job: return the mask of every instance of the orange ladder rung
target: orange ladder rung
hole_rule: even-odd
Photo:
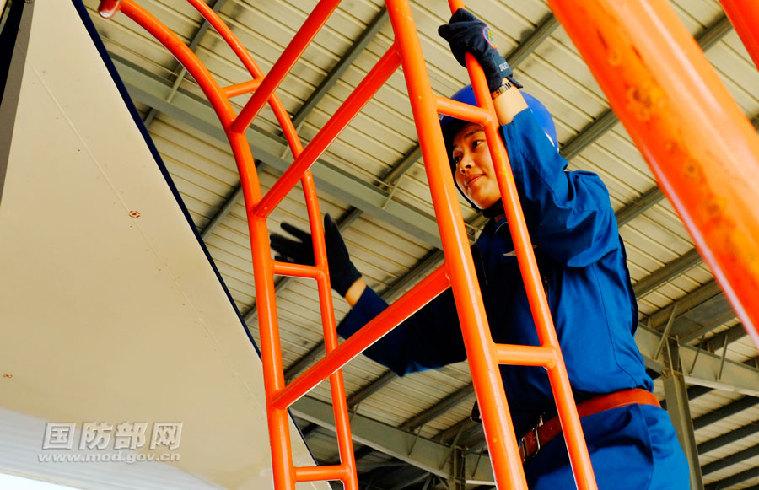
[[[494,117],[486,110],[480,107],[467,104],[438,95],[435,98],[438,112],[455,118],[485,125],[494,123]]]
[[[347,477],[349,469],[343,465],[320,465],[318,466],[305,466],[295,467],[295,477],[298,482],[304,482],[328,480],[341,480]]]
[[[555,368],[557,361],[557,353],[555,348],[548,346],[530,346],[511,344],[494,344],[498,362],[500,364],[510,364],[530,366],[541,366],[550,369]]]
[[[221,92],[228,98],[236,97],[237,96],[251,93],[257,90],[261,83],[261,79],[253,79],[248,81],[236,84],[234,84],[221,88]]]
[[[316,279],[324,275],[323,270],[315,266],[305,265],[279,261],[274,261],[273,266],[273,273],[276,275],[310,278]]]

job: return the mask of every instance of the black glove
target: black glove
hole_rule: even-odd
[[[331,285],[335,291],[344,296],[349,288],[362,276],[351,261],[347,249],[340,233],[330,215],[326,214],[324,218],[325,241]],[[288,223],[282,223],[281,228],[294,238],[287,237],[279,234],[271,234],[271,245],[276,253],[275,260],[313,266],[315,262],[311,234]]]
[[[499,54],[497,49],[491,42],[488,36],[488,26],[465,9],[459,8],[451,17],[448,24],[440,25],[438,31],[440,36],[448,42],[452,53],[461,66],[466,66],[464,53],[469,52],[482,66],[490,92],[494,91],[503,85],[503,79],[507,78],[518,88],[523,88],[513,77],[513,71],[506,60]]]

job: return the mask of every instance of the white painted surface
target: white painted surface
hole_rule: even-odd
[[[0,470],[91,488],[149,487],[154,476],[156,486],[183,487],[271,488],[271,470],[260,360],[110,77],[70,2],[39,2],[35,7],[30,44],[0,215],[0,347],[0,423],[15,430],[13,438],[3,429],[4,457],[0,458]],[[42,421],[77,423],[183,422],[179,462],[153,471],[141,464],[125,465],[43,466],[22,458],[40,451]],[[293,425],[293,445],[297,464],[314,464]],[[307,486],[326,489],[326,484]]]

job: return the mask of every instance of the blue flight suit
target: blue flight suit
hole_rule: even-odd
[[[566,161],[561,157],[528,108],[501,128],[532,240],[573,390],[577,401],[620,390],[634,388],[652,390],[653,382],[646,372],[633,335],[637,325],[637,305],[626,265],[626,255],[607,190],[598,175],[587,171],[565,171]],[[666,412],[659,407],[634,405],[598,413],[581,420],[600,489],[689,489],[688,465]],[[473,246],[472,253],[494,342],[539,346],[539,343],[507,224],[502,215],[490,220]],[[465,352],[452,292],[448,289],[364,352],[367,356],[402,375],[465,360]],[[520,436],[532,427],[540,414],[551,411],[555,404],[544,368],[503,365],[500,369],[516,432]],[[558,436],[524,464],[530,488],[545,489],[575,488],[563,438]],[[337,329],[340,335],[347,338],[388,306],[372,289],[368,287]]]

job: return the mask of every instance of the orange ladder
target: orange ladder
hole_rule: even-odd
[[[107,18],[120,10],[157,38],[185,66],[207,96],[228,136],[239,170],[249,225],[259,320],[274,481],[276,489],[294,489],[297,481],[340,480],[348,490],[359,488],[341,367],[448,287],[453,289],[497,485],[505,489],[527,488],[498,368],[499,364],[542,366],[547,369],[578,489],[597,488],[567,374],[538,271],[512,175],[482,71],[469,55],[466,63],[480,108],[469,106],[432,94],[410,8],[405,0],[386,0],[387,8],[396,40],[305,149],[274,91],[340,1],[323,0],[318,3],[268,74],[264,75],[228,27],[202,0],[187,0],[223,37],[249,72],[252,80],[221,88],[203,64],[179,37],[133,0],[101,0],[100,13]],[[444,251],[446,262],[348,340],[340,344],[336,336],[323,230],[313,177],[309,169],[319,155],[400,65],[404,71]],[[494,163],[506,214],[541,344],[537,347],[497,344],[492,341],[438,122],[439,113],[483,124]],[[327,354],[289,384],[285,385],[277,321],[274,275],[308,277],[317,281]],[[329,376],[340,458],[340,465],[296,467],[293,463],[287,411],[291,404]],[[315,266],[308,266],[272,261],[266,217],[298,182],[302,182],[314,244]],[[588,0],[586,13],[570,0],[553,0],[549,3],[599,77],[613,69],[591,60],[601,48],[592,39],[604,27],[620,33],[627,20],[613,0]],[[263,196],[245,131],[265,103],[270,103],[294,156],[293,163],[269,191]],[[730,141],[737,152],[749,157],[746,174],[759,171],[756,135],[745,132],[745,118],[729,105],[723,122],[740,133]],[[725,288],[733,287],[735,265],[718,253],[729,245],[711,236],[697,242]],[[759,273],[754,261],[746,277],[739,277],[730,299],[743,307],[745,325],[753,327],[759,309],[743,288],[753,285],[751,292],[757,290]],[[740,231],[759,230],[759,215],[723,205]],[[690,52],[681,58],[714,79],[713,70],[697,54]],[[665,191],[678,205],[681,193],[691,182],[674,181],[665,184]],[[612,59],[636,51],[611,35],[604,49],[621,50]],[[631,110],[622,101],[630,93],[619,95],[612,90],[609,97],[618,113]],[[680,38],[670,44],[658,38],[653,42],[678,53],[688,41]],[[239,114],[234,111],[230,98],[253,93]],[[651,165],[659,178],[676,166],[658,160]],[[759,203],[759,191],[740,187],[741,196]],[[712,228],[698,217],[692,220],[691,233]],[[654,136],[650,127],[636,141],[643,149]],[[642,12],[648,9],[636,1],[626,8]],[[740,251],[752,243],[744,235],[740,235]],[[697,169],[710,165],[703,157],[695,159]],[[722,87],[719,101],[733,104]],[[688,201],[683,209],[699,209],[700,203]],[[451,11],[464,5],[460,1],[450,0]],[[633,35],[643,27],[630,24]],[[662,94],[673,92],[666,86],[661,86]],[[678,22],[666,17],[667,26]],[[673,121],[680,113],[665,116]],[[678,128],[666,127],[670,135]],[[718,89],[710,78],[709,88]]]

